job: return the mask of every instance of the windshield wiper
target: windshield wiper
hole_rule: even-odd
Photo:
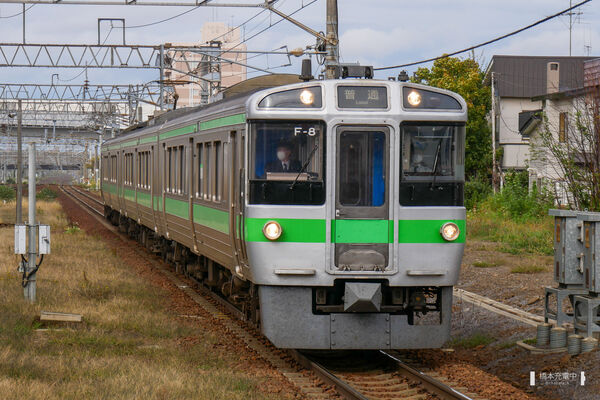
[[[290,190],[293,190],[300,176],[305,170],[308,166],[312,159],[315,153],[318,148],[318,144],[315,144],[315,145],[310,154],[307,160],[303,165],[301,169],[290,187]]]
[[[434,159],[434,163],[432,171],[432,175],[433,177],[430,188],[431,190],[434,187],[437,175],[437,169],[438,169],[440,153],[441,149],[442,140],[440,137],[436,151],[436,154]]]

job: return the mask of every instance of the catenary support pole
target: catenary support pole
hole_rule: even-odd
[[[28,244],[28,262],[26,268],[27,280],[24,289],[24,298],[32,303],[36,301],[36,273],[34,272],[36,267],[37,252],[36,248],[37,242],[36,205],[36,152],[35,143],[30,143],[28,151],[29,155],[28,194],[29,201],[28,206],[29,215],[28,224],[29,243]]]
[[[338,9],[337,0],[327,0],[326,8],[326,35],[327,39],[326,50],[326,79],[336,79],[336,71],[339,64],[339,52],[338,29]]]
[[[22,166],[22,100],[18,100],[17,121],[17,191],[16,214],[16,224],[21,224],[23,220],[22,219],[22,175],[23,171]]]

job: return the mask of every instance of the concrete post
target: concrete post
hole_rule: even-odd
[[[17,124],[17,191],[16,214],[16,224],[22,224],[22,171],[23,173],[22,166],[22,101],[18,99]]]
[[[37,251],[36,247],[37,243],[36,205],[36,166],[35,162],[36,158],[35,142],[29,145],[29,159],[28,192],[29,201],[28,206],[29,210],[28,231],[29,235],[28,254],[28,262],[26,268],[26,274],[29,276],[26,284],[24,288],[24,293],[25,299],[33,303],[36,301],[36,273],[34,271],[36,267]]]

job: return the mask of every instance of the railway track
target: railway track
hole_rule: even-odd
[[[236,319],[245,320],[244,314],[217,294],[200,285],[193,287],[166,267],[165,263],[136,244],[131,247],[137,254],[165,276],[194,301],[217,319],[230,331],[241,339],[253,350],[278,370],[308,398],[323,399],[340,397],[352,400],[389,400],[404,399],[411,400],[432,399],[457,400],[483,400],[479,396],[451,387],[452,384],[443,378],[422,371],[418,361],[409,359],[400,353],[392,351],[332,352],[308,353],[292,350],[283,355],[267,343],[265,339],[253,328],[237,322]],[[60,190],[68,197],[74,201],[105,227],[126,242],[131,244],[132,240],[104,219],[103,202],[97,198],[77,188],[60,186]],[[311,376],[315,376],[328,386],[315,381]],[[314,375],[303,373],[299,365]],[[337,394],[331,391],[331,387],[335,388]]]

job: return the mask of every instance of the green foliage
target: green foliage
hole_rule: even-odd
[[[2,185],[0,185],[0,201],[4,201],[9,202],[15,199],[16,195],[15,190],[10,187]]]
[[[56,192],[51,189],[46,187],[47,188],[43,188],[40,192],[38,192],[36,197],[38,200],[47,201],[51,201],[55,200],[58,196]]]
[[[503,214],[515,220],[525,220],[538,218],[546,216],[549,209],[554,206],[554,201],[552,196],[543,188],[539,191],[535,186],[529,192],[529,177],[527,171],[509,172],[505,175],[505,184],[503,190],[490,198],[491,206],[501,214]]]
[[[72,225],[70,225],[65,228],[65,233],[70,234],[75,234],[79,232],[80,232],[80,227],[74,224]]]
[[[475,178],[484,179],[490,176],[492,159],[491,142],[491,132],[486,118],[491,106],[491,98],[490,88],[483,84],[484,73],[476,60],[470,58],[462,60],[454,57],[449,57],[436,60],[431,68],[419,68],[412,79],[413,82],[420,83],[453,91],[461,95],[466,101],[468,108],[468,121],[466,127],[466,147],[465,172],[468,181]]]
[[[540,194],[535,190],[529,193],[521,173],[508,175],[506,184],[501,192],[486,199],[468,212],[469,237],[475,239],[501,243],[499,250],[512,254],[520,254],[527,253],[549,255],[553,254],[553,218],[547,215],[547,210],[554,205],[548,195]]]
[[[460,348],[471,349],[479,346],[483,347],[495,341],[496,340],[492,337],[482,333],[476,333],[471,336],[463,338],[456,338],[450,342],[450,346],[454,348],[456,347]]]
[[[464,189],[465,205],[468,210],[472,209],[484,201],[489,198],[492,193],[492,189],[490,183],[488,179],[483,179],[479,177],[466,181]]]
[[[8,184],[16,184],[16,180],[14,178],[10,177],[6,180],[7,185]]]
[[[531,159],[540,164],[550,166],[560,176],[566,185],[570,198],[569,202],[571,207],[579,210],[600,211],[600,158],[596,155],[600,154],[600,136],[598,132],[597,122],[598,116],[591,110],[598,109],[598,105],[594,99],[586,99],[585,104],[575,98],[573,102],[573,110],[567,114],[567,119],[565,123],[568,128],[564,138],[560,138],[560,126],[553,126],[546,115],[542,115],[545,127],[539,131],[538,140],[531,145]]]

